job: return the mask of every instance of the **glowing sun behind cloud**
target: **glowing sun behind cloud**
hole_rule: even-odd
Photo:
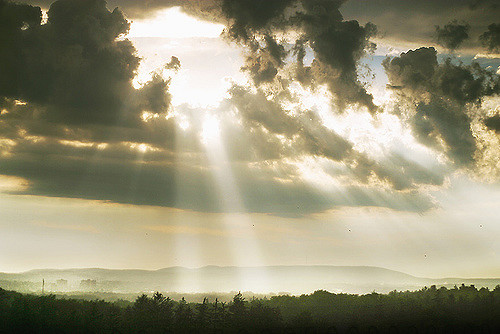
[[[216,38],[222,33],[224,26],[219,24],[204,22],[183,13],[179,7],[174,7],[158,11],[154,16],[139,20],[133,20],[129,34],[130,38],[139,37],[152,37],[175,38],[204,37],[211,38]]]
[[[181,67],[175,74],[169,88],[172,95],[172,102],[174,106],[186,103],[191,105],[205,108],[216,106],[225,96],[232,82],[241,82],[245,80],[244,75],[240,72],[240,68],[244,63],[240,49],[236,48],[220,38],[225,26],[219,24],[201,21],[182,12],[183,11],[178,7],[161,10],[148,19],[132,20],[128,36],[133,42],[142,60],[133,85],[138,88],[151,79],[152,73],[156,72],[168,76],[173,74],[163,68],[173,55],[180,59]]]

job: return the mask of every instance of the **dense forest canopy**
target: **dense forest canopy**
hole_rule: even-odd
[[[493,290],[462,285],[451,289],[431,287],[412,292],[392,292],[388,294],[373,293],[364,295],[336,294],[325,291],[317,291],[311,294],[298,296],[276,296],[269,298],[247,300],[238,292],[229,303],[205,299],[200,303],[187,303],[185,299],[174,301],[157,292],[151,296],[141,295],[134,302],[120,301],[111,303],[101,300],[89,301],[73,299],[60,299],[52,295],[41,296],[21,294],[0,289],[0,333],[20,333],[24,332],[49,333],[230,333],[386,333],[497,333],[500,329],[500,285]]]

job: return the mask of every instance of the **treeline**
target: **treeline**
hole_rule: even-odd
[[[27,295],[0,289],[0,333],[500,333],[500,285],[492,291],[485,288],[477,289],[473,286],[463,286],[450,289],[432,287],[413,292],[392,292],[388,294],[375,293],[364,295],[335,294],[324,291],[317,291],[312,294],[299,296],[277,296],[269,298],[247,300],[240,294],[235,295],[232,301],[228,303],[205,299],[202,303],[187,303],[184,299],[174,301],[157,292],[151,296],[142,295],[133,302],[106,302],[101,300],[89,301],[73,299],[59,299],[52,295],[46,296]]]

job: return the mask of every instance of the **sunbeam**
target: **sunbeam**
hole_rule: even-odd
[[[240,276],[242,288],[247,291],[266,291],[266,271],[264,267],[265,263],[261,252],[260,247],[253,229],[254,224],[245,210],[228,157],[224,146],[221,126],[220,121],[216,115],[206,112],[201,135],[201,140],[205,147],[206,154],[211,165],[218,188],[220,203],[220,208],[223,212],[227,212],[222,218],[228,231],[232,231],[236,225],[241,231],[241,235],[230,235],[229,241],[233,258],[234,264],[240,267],[254,266],[256,269],[247,272],[241,271]]]

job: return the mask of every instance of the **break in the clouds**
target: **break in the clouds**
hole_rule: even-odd
[[[476,64],[466,65],[453,60],[439,61],[435,48],[420,48],[386,60],[384,66],[392,92],[397,92],[394,127],[403,124],[409,126],[415,140],[431,150],[420,159],[407,152],[421,149],[414,143],[390,143],[376,151],[364,148],[355,140],[367,130],[359,128],[355,119],[367,114],[374,129],[390,113],[374,103],[374,95],[362,74],[362,63],[376,47],[372,39],[390,37],[385,20],[375,9],[374,21],[382,23],[380,27],[351,18],[356,3],[329,0],[215,1],[109,1],[110,10],[102,0],[59,0],[54,3],[31,1],[48,9],[47,22],[42,22],[42,10],[35,6],[0,1],[0,41],[3,52],[0,56],[0,174],[26,179],[27,186],[10,193],[91,199],[141,205],[153,205],[205,212],[253,212],[295,216],[325,211],[341,206],[375,206],[408,211],[425,211],[438,205],[430,195],[430,189],[442,188],[455,168],[473,168],[480,145],[472,125],[476,121],[487,129],[497,130],[497,117],[492,110],[482,109],[483,100],[499,94],[499,75]],[[138,86],[135,81],[141,61],[133,44],[126,36],[130,26],[129,18],[144,18],[160,9],[179,5],[185,12],[200,18],[226,24],[224,36],[230,45],[241,48],[244,56],[241,71],[249,77],[247,83],[231,83],[226,96],[217,106],[203,108],[186,105],[172,105],[171,82],[182,68],[182,59],[170,54],[148,81]],[[468,42],[470,23],[472,40],[477,25],[473,22],[455,23],[430,31],[429,40],[437,31],[439,42],[450,50]],[[489,2],[476,3],[474,7],[460,3],[464,11],[481,11]],[[335,127],[341,119],[350,123],[346,130]],[[391,2],[374,1],[373,5],[390,8]],[[413,5],[407,4],[392,8],[392,14]],[[446,163],[437,159],[434,153],[448,156]],[[439,20],[426,28],[443,24]],[[308,97],[319,102],[305,103]],[[444,6],[446,1],[438,1],[436,6]],[[329,115],[335,119],[327,124]]]

